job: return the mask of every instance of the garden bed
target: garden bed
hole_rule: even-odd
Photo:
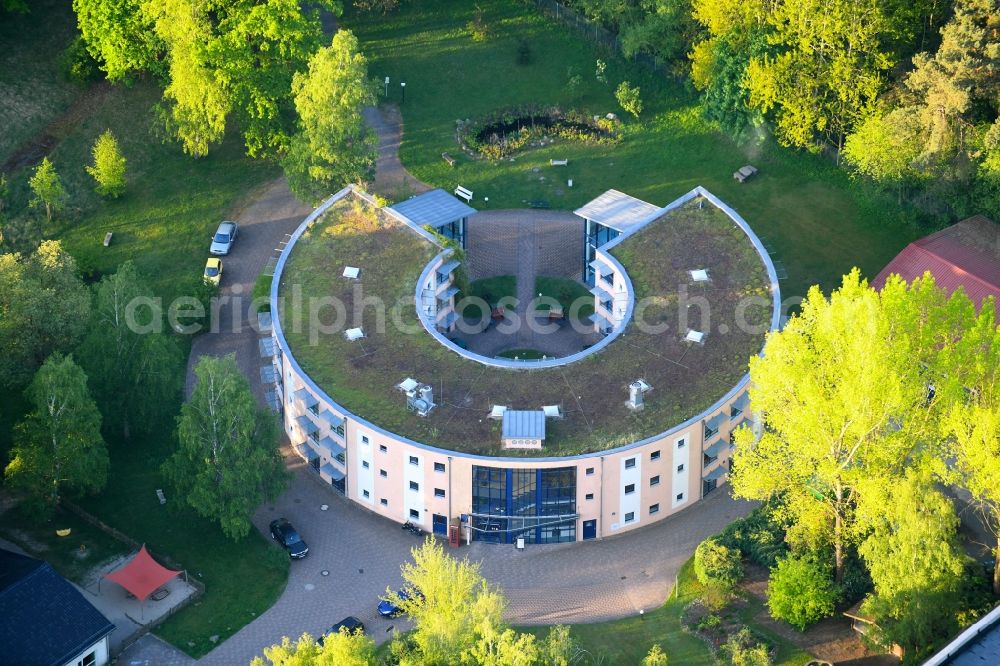
[[[585,143],[615,143],[619,137],[614,116],[605,117],[595,116],[579,111],[564,111],[557,107],[520,106],[499,110],[472,121],[459,121],[457,134],[459,142],[464,150],[492,160],[508,157],[532,145],[539,147],[553,143],[556,138]]]

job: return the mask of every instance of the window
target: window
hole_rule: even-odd
[[[627,523],[634,522],[635,516],[634,517],[634,512],[627,512],[624,517],[624,522]]]
[[[650,455],[650,459],[655,461],[660,459],[661,453],[658,449],[657,451],[653,451]]]
[[[658,475],[654,475],[656,476],[651,477],[649,482],[651,487],[659,485],[660,481],[660,476]]]
[[[446,468],[444,463],[436,462],[434,464],[434,471],[437,472],[442,472],[442,473],[446,471]]]
[[[636,463],[636,459],[634,457],[625,460],[625,469],[631,469],[635,467]]]
[[[612,301],[610,300],[602,300],[600,303],[601,307],[605,309],[606,311],[611,312],[612,310]]]
[[[340,437],[344,437],[345,433],[343,424],[332,429],[332,432],[340,436]]]
[[[363,435],[362,437],[361,435],[361,440],[362,444],[366,445],[370,444],[370,441],[368,437]]]
[[[593,475],[595,471],[595,468],[591,467],[587,467],[589,468],[586,468],[585,473],[587,476]]]
[[[676,471],[679,473],[684,471],[684,464],[682,463],[677,466]]]
[[[380,504],[383,506],[388,506],[388,500],[385,498],[381,498],[380,500]]]
[[[387,478],[388,475],[386,470],[384,469],[380,469],[379,473],[381,478]]]
[[[368,469],[370,468],[370,464],[369,461],[363,460],[362,463],[362,465],[364,469]]]
[[[93,666],[96,662],[96,652],[91,652],[85,656],[77,662],[77,666]]]
[[[657,503],[650,505],[649,510],[650,516],[659,512],[659,505],[660,504]]]
[[[367,490],[363,490],[362,493],[364,498],[366,498],[366,499],[370,497],[370,492]]]
[[[435,488],[434,491],[434,496],[439,498],[443,498],[445,497],[445,493],[444,489],[439,488]]]
[[[676,501],[683,501],[684,497],[684,493],[683,492],[676,495]]]
[[[409,486],[410,490],[415,491],[419,491],[419,485],[418,483],[414,481],[409,481]]]
[[[415,519],[415,520],[420,518],[419,512],[418,511],[414,509],[410,509],[409,512],[409,516],[411,519]]]
[[[624,491],[626,495],[631,494],[635,492],[635,484],[627,484],[625,487]]]
[[[418,457],[414,456],[409,456],[409,464],[415,466],[419,466],[419,461]]]
[[[379,449],[380,453],[387,453],[387,446],[385,445],[379,445]]]
[[[686,445],[686,440],[682,439],[677,441],[676,445],[678,449],[683,449]]]
[[[585,495],[585,499],[588,501],[590,501],[594,499],[594,493],[588,493]]]

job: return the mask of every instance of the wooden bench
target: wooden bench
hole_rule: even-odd
[[[165,495],[162,489],[157,489],[156,494],[158,498],[161,505],[165,504],[167,500],[166,499]]]
[[[555,159],[550,159],[550,166],[568,166],[568,159],[563,159],[559,160]]]
[[[108,247],[111,243],[113,235],[113,232],[107,232],[104,238],[103,245],[104,247]]]
[[[751,165],[747,165],[742,167],[733,174],[734,179],[741,183],[745,182],[749,178],[757,174],[759,170]]]
[[[442,159],[447,162],[449,166],[454,167],[456,163],[456,159],[450,156],[448,152],[443,152],[441,155]]]
[[[529,207],[535,209],[546,209],[550,208],[550,204],[548,200],[534,200],[529,202]]]
[[[470,205],[473,197],[473,192],[470,190],[462,186],[457,186],[454,192],[455,196],[466,200]]]

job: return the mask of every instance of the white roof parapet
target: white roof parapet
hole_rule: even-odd
[[[581,217],[598,223],[621,232],[625,232],[641,226],[662,215],[663,209],[657,206],[626,194],[614,189],[610,189],[573,212]]]

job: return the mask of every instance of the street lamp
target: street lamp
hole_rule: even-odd
[[[405,90],[406,84],[405,82],[401,82],[401,104],[405,102]]]
[[[387,99],[388,97],[388,88],[390,81],[390,77],[386,76],[384,81],[385,85],[385,95]]]

